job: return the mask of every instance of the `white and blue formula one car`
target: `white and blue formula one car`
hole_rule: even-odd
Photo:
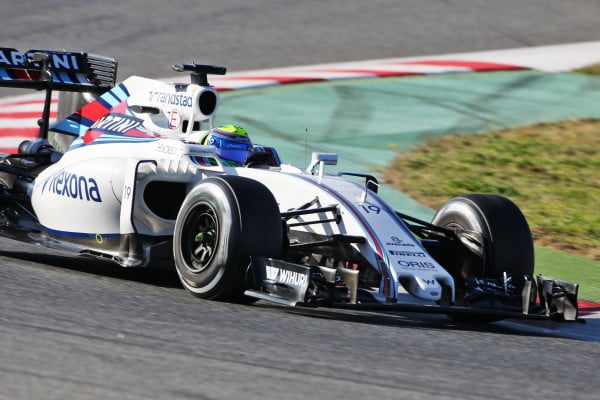
[[[39,140],[23,142],[18,153],[0,157],[0,236],[72,255],[104,259],[125,267],[174,266],[185,288],[201,298],[248,302],[261,299],[291,306],[313,306],[376,310],[400,310],[437,313],[490,321],[505,318],[577,320],[577,285],[534,275],[533,243],[527,221],[514,203],[503,197],[486,194],[471,194],[449,200],[428,223],[397,212],[377,195],[378,183],[373,175],[353,172],[326,173],[337,161],[337,154],[313,153],[311,163],[304,169],[281,163],[275,148],[252,145],[243,164],[233,164],[221,158],[220,147],[199,144],[212,127],[219,93],[207,83],[207,74],[225,74],[224,67],[190,64],[174,65],[174,70],[191,74],[191,83],[170,83],[134,76],[115,86],[117,63],[114,59],[83,53],[48,51],[21,52],[6,48],[0,49],[0,85],[47,90]],[[50,127],[49,112],[52,90],[87,93],[89,102]]]

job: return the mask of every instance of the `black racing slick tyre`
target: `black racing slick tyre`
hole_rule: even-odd
[[[282,223],[277,203],[271,192],[261,183],[250,179],[237,176],[221,176],[206,178],[188,194],[181,207],[176,220],[173,242],[173,250],[176,269],[184,287],[198,297],[210,299],[232,301],[243,301],[244,296],[246,270],[250,262],[250,256],[280,258],[284,247]]]
[[[486,194],[471,194],[454,198],[445,203],[434,216],[432,223],[445,228],[456,229],[463,232],[461,240],[465,246],[471,249],[469,255],[453,261],[460,263],[453,269],[461,271],[463,278],[474,276],[485,278],[497,278],[502,276],[504,271],[508,273],[533,275],[534,265],[534,252],[532,236],[526,220],[519,208],[510,200],[501,196]]]
[[[521,275],[526,274],[532,276],[534,268],[534,253],[532,237],[526,220],[519,208],[510,200],[501,196],[485,194],[471,194],[451,199],[445,203],[433,218],[432,223],[439,226],[455,230],[462,244],[461,248],[444,255],[439,261],[454,276],[457,293],[456,305],[463,305],[464,287],[465,279],[473,277],[482,278],[500,278],[504,273]],[[448,313],[449,318],[464,322],[487,323],[503,319],[494,316]]]

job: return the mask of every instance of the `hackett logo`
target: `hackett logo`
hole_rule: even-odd
[[[98,202],[102,202],[98,185],[95,179],[69,172],[63,169],[55,173],[46,180],[42,188],[42,193],[52,193],[54,194],[81,200]]]

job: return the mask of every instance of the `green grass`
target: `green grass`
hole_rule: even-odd
[[[536,245],[570,253],[539,250],[536,271],[565,280],[578,281],[582,286],[582,296],[588,296],[588,300],[600,300],[600,120],[579,120],[542,124],[488,133],[447,136],[431,139],[411,152],[400,154],[386,173],[386,178],[398,189],[410,195],[422,203],[435,209],[451,197],[467,193],[495,193],[511,198],[521,209],[529,221]]]
[[[600,64],[592,64],[594,65],[587,66],[573,71],[573,72],[585,74],[590,75],[600,75]]]
[[[579,295],[580,299],[600,302],[600,262],[539,246],[535,246],[535,252],[536,266],[535,273],[576,283],[580,284]]]

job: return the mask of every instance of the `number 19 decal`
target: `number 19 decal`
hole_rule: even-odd
[[[361,204],[360,207],[366,212],[364,213],[371,214],[369,213],[379,214],[381,210],[380,209],[378,206],[370,204]]]
[[[127,185],[124,186],[123,196],[124,200],[128,200],[131,196],[132,192],[132,187]]]

